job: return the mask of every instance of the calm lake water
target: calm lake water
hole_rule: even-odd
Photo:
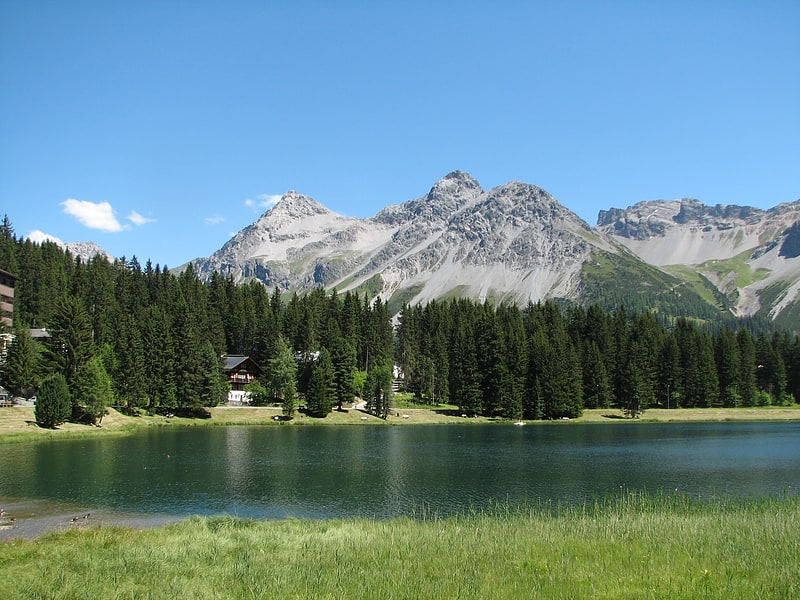
[[[368,516],[373,517],[440,515],[489,507],[494,503],[577,503],[625,490],[676,491],[700,498],[794,494],[800,489],[800,423],[708,423],[699,424],[561,424],[364,427],[204,427],[147,430],[132,436],[0,446],[0,504],[36,501],[74,509],[168,517],[225,513],[255,518]]]

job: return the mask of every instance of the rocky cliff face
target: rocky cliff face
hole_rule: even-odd
[[[786,204],[767,211],[750,207],[718,205],[706,206],[697,200],[685,199],[669,201],[649,201],[636,204],[626,209],[613,209],[599,212],[597,229],[615,238],[649,263],[658,265],[685,264],[700,264],[709,260],[729,258],[747,249],[756,248],[767,238],[773,237],[776,229],[783,230],[797,220],[800,203]]]
[[[628,208],[600,211],[597,229],[618,241],[644,260],[672,272],[691,271],[702,277],[707,286],[729,300],[733,312],[740,316],[760,313],[775,319],[788,307],[796,303],[800,279],[800,201],[780,205],[768,210],[732,205],[706,206],[696,200],[683,200],[642,202]]]

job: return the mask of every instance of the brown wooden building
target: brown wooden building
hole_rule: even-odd
[[[227,401],[229,405],[237,405],[248,404],[250,401],[250,395],[244,390],[245,386],[256,381],[263,371],[250,357],[242,355],[223,355],[224,360],[223,371],[228,378],[230,385]]]

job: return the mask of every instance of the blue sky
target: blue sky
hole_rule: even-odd
[[[599,211],[650,199],[697,198],[708,204],[743,204],[764,208],[800,199],[800,3],[793,0],[536,1],[375,1],[109,0],[0,0],[0,213],[8,213],[19,236],[39,230],[65,241],[92,240],[113,254],[173,266],[214,252],[234,233],[255,220],[273,197],[294,189],[345,215],[367,217],[388,205],[420,197],[440,178],[456,168],[469,172],[487,189],[514,180],[537,184],[593,225]]]

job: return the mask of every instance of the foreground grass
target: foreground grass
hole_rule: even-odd
[[[161,529],[88,528],[48,535],[35,541],[17,541],[0,544],[0,589],[5,599],[158,598],[228,599],[275,598],[461,598],[791,598],[800,596],[800,502],[797,497],[756,501],[721,501],[703,504],[680,497],[654,498],[630,494],[620,499],[586,507],[552,511],[541,509],[497,509],[490,515],[474,515],[419,522],[410,519],[252,522],[229,517],[206,519],[195,518]]]

